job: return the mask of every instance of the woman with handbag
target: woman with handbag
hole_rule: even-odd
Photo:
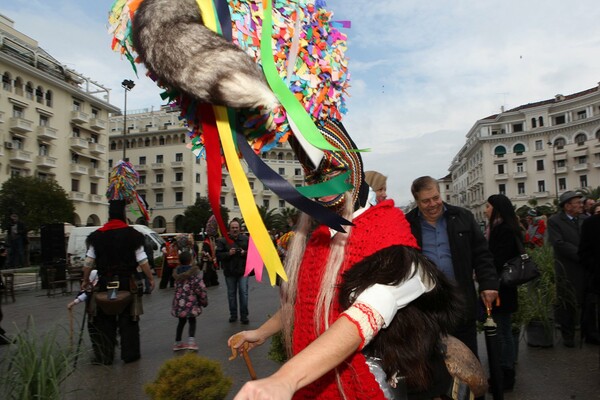
[[[500,277],[504,264],[511,259],[521,255],[518,243],[523,241],[521,229],[511,201],[504,195],[499,194],[490,196],[487,201],[485,213],[488,219],[487,237],[490,251],[493,255],[494,264]],[[503,386],[505,391],[512,391],[515,381],[515,360],[516,356],[514,339],[512,333],[512,314],[517,311],[518,305],[517,288],[508,286],[501,282],[499,290],[500,304],[493,307],[492,316],[497,325],[497,332],[501,348],[501,364],[503,372]]]

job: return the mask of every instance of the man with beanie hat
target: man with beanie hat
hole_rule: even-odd
[[[91,284],[89,279],[92,269],[97,269],[98,279],[88,310],[90,314],[88,329],[94,352],[94,363],[108,365],[113,363],[115,347],[117,343],[117,328],[120,336],[121,358],[126,364],[140,359],[139,316],[141,312],[141,297],[143,290],[140,273],[143,272],[150,285],[150,289],[154,289],[154,281],[144,249],[144,235],[127,224],[125,207],[136,194],[134,190],[137,175],[130,163],[120,162],[111,173],[111,182],[107,195],[109,199],[109,221],[100,228],[89,235],[87,241],[88,249],[84,266],[83,289],[88,288]],[[102,298],[109,299],[108,294],[102,297],[102,293],[115,286],[118,291],[124,293],[124,298],[111,299],[107,302],[100,302]]]

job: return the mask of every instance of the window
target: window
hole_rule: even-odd
[[[79,138],[80,136],[80,129],[77,127],[72,127],[72,137],[76,137]]]
[[[284,174],[285,176],[285,168],[279,168],[278,171],[279,175],[283,176]]]
[[[146,157],[144,156],[140,156],[139,159],[139,164],[142,165],[146,165]]]
[[[162,164],[164,159],[163,155],[157,155],[156,158],[156,163],[161,164]]]
[[[5,72],[2,77],[2,81],[3,87],[4,90],[11,91],[12,87],[12,84],[10,74],[9,76],[8,72]]]
[[[18,149],[23,149],[23,141],[21,138],[17,137],[13,137],[12,136],[11,141],[13,145],[13,148]]]
[[[98,143],[98,135],[96,134],[91,134],[89,139],[91,143]]]
[[[81,111],[82,107],[81,102],[80,102],[77,100],[73,100],[73,111]]]
[[[585,110],[577,112],[577,119],[583,119],[587,118],[587,114]]]
[[[543,117],[539,117],[538,119],[538,123],[540,127],[543,127],[544,126],[544,122]]]
[[[114,160],[110,159],[108,161],[108,167],[111,168],[113,167],[113,161]]]
[[[42,87],[40,86],[38,86],[35,93],[36,95],[36,102],[42,104],[43,104],[44,96],[44,92]]]
[[[201,196],[202,195],[198,192],[196,192],[195,195],[196,200],[200,198]]]
[[[163,193],[156,193],[155,198],[156,203],[158,204],[162,204],[163,203],[164,195]]]
[[[50,180],[48,174],[39,172],[37,175],[38,179],[42,180],[43,181],[48,181]]]
[[[110,149],[112,150],[116,150],[117,148],[117,143],[114,141],[113,140],[110,144]]]
[[[517,191],[519,195],[524,195],[525,193],[525,184],[524,182],[521,182],[517,183]]]
[[[40,115],[39,118],[39,125],[45,127],[49,126],[49,119],[48,117],[44,115]]]
[[[197,183],[201,183],[201,177],[200,173],[196,173],[195,178],[195,182]]]
[[[183,160],[183,153],[176,153],[175,157],[175,161],[178,162],[182,162]]]
[[[285,208],[285,201],[283,200],[279,200],[279,208]]]
[[[33,98],[33,94],[34,90],[31,82],[28,82],[25,87],[25,97],[30,100],[34,99]]]
[[[520,162],[516,164],[516,172],[520,173],[524,172],[524,163]]]
[[[79,155],[76,153],[72,152],[71,155],[71,162],[75,164],[78,164],[79,162]]]
[[[24,171],[18,168],[11,167],[10,171],[11,177],[14,177],[25,176],[23,172],[25,172]]]
[[[165,138],[161,136],[159,139],[159,145],[165,145]]]
[[[522,132],[523,130],[523,124],[521,123],[515,123],[517,124],[513,124],[513,132]]]
[[[150,139],[148,138],[147,137],[144,141],[144,146],[146,147],[150,147],[151,143]]]
[[[498,193],[501,194],[506,195],[506,185],[504,184],[499,184],[498,187]]]
[[[238,200],[235,196],[233,200],[234,206],[234,207],[238,207],[239,205],[239,204]]]
[[[497,146],[494,151],[494,154],[498,157],[504,157],[504,156],[506,153],[506,148],[503,146]]]
[[[505,172],[505,167],[504,169],[505,165],[503,164],[498,164],[497,166],[498,174],[504,174]]]
[[[523,144],[519,143],[520,144],[516,144],[513,148],[513,152],[517,154],[517,155],[521,155],[524,151],[525,153],[525,147]]]
[[[94,108],[92,108],[91,112],[92,118],[98,118],[99,114],[99,110]]]
[[[183,201],[183,192],[179,191],[177,192],[175,192],[175,199],[176,203],[182,203]]]
[[[537,182],[538,188],[538,192],[544,192],[546,191],[545,186],[545,182],[544,180],[540,180]]]
[[[252,190],[254,189],[254,183],[253,181],[249,181],[249,185]]]
[[[577,145],[577,146],[581,146],[585,145],[585,140],[586,142],[587,138],[585,134],[581,133],[582,134],[578,134],[575,138],[575,141]]]
[[[38,153],[39,156],[47,156],[48,154],[48,146],[44,144],[40,144],[39,146]]]
[[[222,178],[221,183],[221,187],[226,187],[227,185],[226,186],[226,182],[225,178]]]
[[[559,190],[563,191],[566,190],[567,187],[566,182],[566,178],[559,178],[558,180]]]
[[[180,182],[183,181],[183,173],[181,172],[177,172],[175,175],[175,180],[176,182]]]
[[[537,124],[536,118],[531,118],[531,126],[532,128],[536,128]]]
[[[578,164],[583,164],[587,163],[587,156],[581,156],[577,157]]]
[[[295,168],[294,171],[294,175],[296,176],[300,176],[302,175],[301,170],[300,168]]]
[[[555,119],[555,124],[557,125],[564,124],[566,123],[566,119],[565,115],[560,115],[562,116],[556,116]]]
[[[282,154],[281,152],[277,154],[277,159],[280,160],[284,160],[284,157],[283,152]]]
[[[268,199],[263,199],[263,206],[267,209],[271,208],[270,207],[270,200]]]
[[[566,144],[566,140],[563,138],[557,138],[554,143],[554,145],[558,150],[563,149]]]
[[[71,191],[78,192],[79,190],[79,185],[80,181],[76,179],[72,179],[71,182]]]
[[[556,167],[559,168],[564,168],[566,165],[566,161],[564,160],[557,160],[556,163]]]
[[[146,184],[146,175],[139,175],[139,184]]]
[[[24,109],[25,108],[14,105],[13,106],[13,117],[18,118],[24,118]]]
[[[225,197],[221,196],[220,199],[220,203],[221,205],[225,205],[226,203]]]
[[[535,150],[543,150],[543,141],[541,140],[536,140],[535,143]]]
[[[544,169],[544,160],[537,160],[536,163],[536,170],[539,171],[543,171]]]
[[[580,187],[587,187],[588,185],[587,179],[587,175],[581,175],[579,178],[580,183]]]
[[[90,194],[95,195],[99,194],[98,193],[98,184],[94,182],[91,182],[90,185]]]

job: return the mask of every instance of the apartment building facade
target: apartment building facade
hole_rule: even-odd
[[[114,165],[118,160],[123,159],[123,146],[125,146],[125,158],[131,162],[140,175],[139,193],[148,203],[151,221],[149,225],[158,232],[180,232],[185,210],[188,206],[193,205],[198,197],[207,197],[208,190],[205,158],[197,158],[192,151],[187,129],[179,120],[179,110],[168,105],[156,110],[147,110],[128,111],[126,116],[121,115],[112,117],[110,123],[109,166]],[[303,171],[288,143],[278,145],[272,150],[261,155],[263,161],[294,186],[300,186],[303,182]],[[246,163],[242,161],[256,204],[271,209],[290,207],[286,203],[264,186],[248,168]],[[228,208],[230,218],[241,217],[241,212],[228,171],[223,167],[220,204]],[[128,219],[141,223],[140,216],[129,212]]]
[[[462,206],[471,210],[479,222],[485,222],[485,206],[487,197],[493,194],[502,193],[509,197],[515,206],[554,204],[560,195],[568,190],[591,189],[600,185],[600,96],[599,85],[586,90],[568,95],[557,95],[551,99],[523,105],[477,121],[466,136],[466,143],[454,158],[449,169],[452,177],[452,189],[451,204]]]
[[[65,189],[75,206],[75,225],[97,225],[107,217],[107,203],[104,195],[107,183],[108,121],[110,113],[116,113],[120,110],[108,103],[109,90],[63,65],[40,47],[36,41],[16,30],[13,21],[0,14],[0,70],[2,85],[0,89],[0,184],[14,176],[33,176],[43,179],[54,179]]]

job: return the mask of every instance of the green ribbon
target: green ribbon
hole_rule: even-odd
[[[352,189],[354,187],[348,181],[350,177],[350,170],[345,173],[337,176],[327,181],[309,186],[296,187],[297,191],[306,197],[313,198],[317,198],[335,194],[341,194]]]

